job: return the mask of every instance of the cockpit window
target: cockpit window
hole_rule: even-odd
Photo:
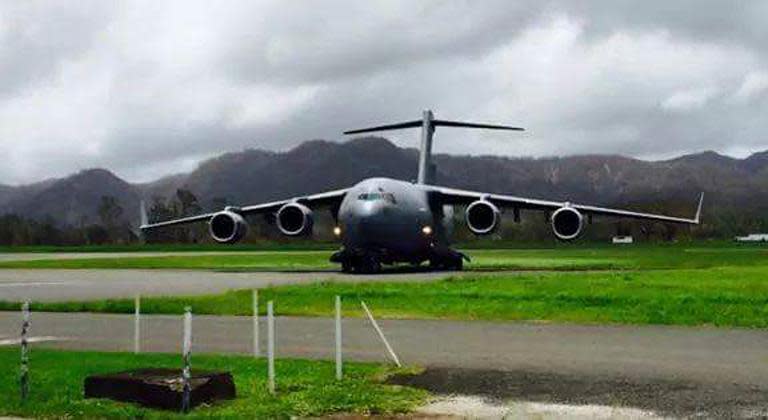
[[[396,204],[395,196],[391,193],[389,193],[381,192],[383,193],[375,192],[373,193],[362,193],[358,195],[358,200],[365,201],[373,201],[384,200],[392,204]]]

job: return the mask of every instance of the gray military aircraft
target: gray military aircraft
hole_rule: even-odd
[[[421,127],[421,141],[417,182],[409,182],[387,178],[368,178],[349,188],[241,207],[228,206],[221,211],[149,224],[142,205],[142,231],[199,222],[208,222],[210,236],[218,243],[234,243],[243,238],[247,231],[246,215],[273,214],[278,228],[282,234],[289,236],[310,235],[313,230],[313,210],[324,207],[330,209],[335,221],[334,233],[344,246],[331,256],[331,261],[341,263],[343,272],[374,273],[380,271],[381,265],[404,262],[416,265],[428,261],[431,268],[461,270],[466,256],[450,247],[450,238],[453,226],[453,205],[465,205],[464,220],[470,231],[477,235],[489,235],[499,227],[501,209],[510,209],[518,222],[520,209],[547,211],[554,236],[563,241],[575,240],[583,231],[585,220],[591,221],[593,215],[640,219],[691,225],[699,224],[703,198],[701,194],[695,217],[690,219],[562,202],[550,201],[498,194],[462,190],[433,185],[435,167],[431,161],[432,140],[436,127],[457,127],[523,131],[518,127],[472,123],[435,119],[433,113],[427,109],[420,120],[347,131],[343,134],[352,134]]]

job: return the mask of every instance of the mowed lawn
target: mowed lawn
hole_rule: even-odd
[[[761,246],[739,246],[732,244],[712,245],[675,245],[587,248],[575,246],[526,250],[472,250],[473,262],[468,268],[477,272],[458,275],[446,273],[444,279],[431,282],[390,282],[326,283],[266,288],[260,291],[263,301],[274,300],[277,314],[284,315],[331,316],[334,295],[343,296],[345,316],[362,316],[359,301],[365,300],[379,317],[478,320],[522,320],[593,323],[704,325],[768,328],[768,248]],[[227,269],[282,267],[286,269],[331,267],[324,262],[327,254],[321,251],[247,254],[133,258],[107,259],[5,262],[1,266],[147,268],[147,261],[164,262],[156,267]],[[242,290],[208,296],[144,298],[141,306],[144,313],[181,313],[188,304],[196,314],[250,315],[251,291]],[[33,310],[131,313],[133,309],[132,299],[82,302],[32,303]],[[18,310],[19,302],[0,302],[0,310]]]
[[[753,327],[768,327],[768,268],[760,266],[746,267],[722,267],[702,269],[654,270],[641,271],[496,273],[453,277],[433,282],[347,283],[328,282],[312,285],[272,287],[259,290],[262,301],[274,300],[277,315],[332,316],[334,295],[340,295],[344,300],[344,316],[363,316],[359,303],[364,300],[379,317],[478,320],[533,320],[584,323],[673,324]],[[146,313],[181,313],[188,304],[196,314],[249,315],[252,306],[250,289],[205,296],[144,298],[141,310]],[[83,302],[33,303],[32,308],[39,311],[103,312],[128,313],[133,312],[133,300],[128,299]],[[18,310],[19,303],[0,302],[0,310]]]
[[[237,399],[197,408],[187,415],[145,408],[134,404],[114,402],[106,399],[83,399],[83,381],[87,375],[109,373],[144,367],[158,367],[179,368],[181,358],[177,355],[82,352],[46,350],[34,347],[31,351],[30,399],[24,403],[20,402],[18,378],[19,348],[0,348],[0,416],[20,416],[34,418],[59,418],[63,419],[100,418],[286,418],[297,416],[320,416],[332,413],[354,413],[361,414],[406,412],[423,402],[427,396],[423,390],[384,384],[384,380],[391,374],[406,371],[374,364],[345,363],[345,380],[339,381],[334,380],[334,365],[329,362],[300,360],[276,360],[276,396],[268,393],[266,360],[239,356],[192,355],[193,369],[227,370],[233,374],[237,391]]]
[[[469,249],[465,251],[473,260],[465,265],[468,270],[584,270],[702,268],[722,266],[752,266],[765,264],[768,259],[768,247],[726,244],[703,246],[699,244],[665,244],[622,247],[598,246],[562,246],[540,249]],[[63,259],[59,258],[1,261],[0,268],[67,269],[187,269],[237,271],[260,271],[277,270],[290,271],[313,270],[339,270],[339,265],[328,262],[332,251],[328,250],[284,251],[270,251],[203,254],[160,256],[131,256]]]

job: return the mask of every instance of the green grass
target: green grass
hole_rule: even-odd
[[[479,272],[456,276],[429,283],[400,282],[334,283],[268,288],[262,291],[263,299],[275,299],[278,313],[285,315],[327,316],[331,314],[333,296],[339,293],[348,302],[363,300],[370,303],[379,316],[398,318],[431,318],[499,320],[540,320],[568,322],[737,326],[768,328],[768,247],[715,244],[583,248],[576,245],[545,249],[470,250],[473,260],[468,268]],[[334,269],[327,261],[327,251],[264,252],[186,256],[22,261],[4,261],[0,267],[31,268],[167,268],[230,270],[301,270]],[[198,314],[247,315],[250,309],[250,291],[233,291],[219,295],[144,299],[142,307],[146,313],[181,313],[184,306],[191,305]],[[33,303],[33,310],[131,313],[132,300],[106,300],[87,302]],[[357,304],[346,304],[346,315],[361,316]],[[16,310],[20,305],[15,302],[0,302],[0,310]],[[493,271],[510,269],[525,271],[516,273],[497,273]]]
[[[722,266],[752,266],[768,264],[768,246],[740,246],[731,244],[716,246],[697,244],[668,244],[655,246],[645,245],[622,247],[604,247],[562,246],[538,249],[477,249],[467,251],[473,261],[466,266],[470,270],[592,270],[631,269],[706,268]],[[332,251],[322,250],[290,251],[262,251],[197,255],[145,256],[57,259],[21,260],[0,262],[0,268],[25,268],[46,269],[55,268],[78,269],[188,269],[242,271],[287,270],[327,270],[338,269],[338,265],[327,262]]]
[[[93,253],[132,252],[216,252],[249,251],[311,250],[330,250],[338,248],[338,243],[333,241],[301,240],[288,239],[284,240],[270,240],[264,239],[257,242],[232,244],[225,245],[214,243],[200,243],[196,244],[168,243],[144,244],[139,243],[123,244],[83,245],[36,245],[0,246],[0,253],[80,253],[84,252]]]
[[[388,385],[381,382],[396,369],[372,364],[350,363],[345,365],[346,378],[340,382],[334,381],[334,364],[327,362],[300,360],[280,360],[276,361],[277,381],[277,396],[268,394],[266,383],[266,362],[262,359],[232,356],[193,355],[193,368],[227,370],[233,373],[238,395],[237,399],[197,408],[190,415],[182,416],[173,412],[149,409],[133,404],[115,402],[103,399],[83,399],[83,380],[87,375],[113,372],[142,367],[163,367],[178,368],[181,359],[175,355],[57,351],[34,348],[31,353],[31,399],[22,404],[18,395],[18,348],[0,348],[0,408],[0,415],[66,419],[89,418],[286,418],[294,416],[319,416],[331,413],[393,413],[406,412],[425,400],[426,392],[412,388]]]
[[[209,255],[211,254],[183,256],[175,255],[171,256],[119,257],[110,257],[63,259],[17,260],[0,263],[0,268],[49,269],[185,269],[208,270],[243,271],[284,270],[329,270],[337,267],[328,261],[330,251],[257,251],[258,252]]]
[[[345,316],[363,316],[357,302],[364,299],[379,317],[476,320],[539,320],[581,323],[663,324],[730,326],[768,328],[768,269],[763,266],[638,271],[576,272],[551,272],[512,274],[477,274],[462,278],[453,277],[433,282],[337,283],[330,282],[311,285],[271,287],[260,290],[261,300],[275,300],[276,313],[284,315],[331,316],[333,299],[336,294],[343,296]],[[251,307],[251,291],[242,290],[206,296],[144,298],[141,310],[146,313],[165,314],[182,314],[184,306],[191,305],[195,314],[248,315]],[[43,311],[132,313],[133,300],[103,300],[86,302],[33,303],[32,310]],[[0,302],[0,310],[19,310],[19,303]]]

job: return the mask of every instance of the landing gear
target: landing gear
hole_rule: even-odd
[[[378,257],[374,255],[366,255],[355,258],[352,263],[355,273],[366,274],[373,274],[381,272],[381,263]]]
[[[352,273],[354,268],[354,267],[351,262],[347,259],[346,259],[341,262],[341,271],[344,273]]]
[[[373,253],[361,254],[352,253],[343,249],[334,253],[329,261],[341,264],[341,272],[346,273],[373,274],[381,272],[382,267],[382,261],[381,256]]]
[[[446,271],[463,271],[463,256],[458,253],[454,254],[455,255],[436,256],[430,259],[429,264],[431,269],[435,270]]]

